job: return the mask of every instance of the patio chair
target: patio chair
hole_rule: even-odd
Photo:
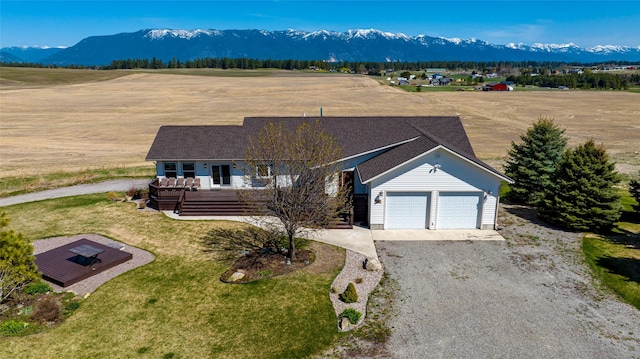
[[[169,178],[167,186],[170,187],[175,187],[176,181],[176,179],[174,178]]]
[[[191,190],[193,186],[193,178],[188,178],[186,179],[185,188],[189,188],[187,189]]]
[[[179,188],[184,188],[185,184],[185,182],[184,178],[178,178],[176,183],[176,187]]]
[[[168,185],[168,179],[166,178],[162,178],[160,181],[160,187],[167,187]]]
[[[195,178],[193,184],[192,189],[195,190],[199,189],[200,187],[200,182],[201,182],[200,178]]]

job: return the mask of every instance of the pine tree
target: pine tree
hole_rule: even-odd
[[[39,277],[36,272],[37,268],[34,262],[33,247],[29,241],[20,234],[8,228],[9,220],[4,211],[0,211],[0,303],[8,298],[14,291],[19,290],[25,285]]]
[[[526,134],[520,136],[522,143],[518,144],[512,143],[512,148],[508,153],[509,157],[505,169],[506,174],[514,180],[507,198],[516,203],[531,205],[537,205],[544,195],[545,189],[551,185],[551,178],[561,158],[568,140],[564,135],[565,130],[560,128],[550,119],[542,117],[528,129]]]
[[[584,230],[605,231],[611,229],[619,219],[621,214],[620,197],[614,186],[621,180],[615,170],[615,164],[609,160],[606,150],[603,146],[596,146],[592,139],[572,150],[568,149],[563,155],[559,166],[553,177],[553,186],[547,188],[544,199],[540,203],[538,208],[540,217],[551,223],[574,230]]]

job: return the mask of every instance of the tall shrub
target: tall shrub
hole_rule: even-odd
[[[563,155],[559,166],[552,179],[553,185],[548,187],[544,198],[540,203],[538,208],[540,217],[551,223],[573,230],[584,230],[605,231],[612,228],[621,216],[621,207],[619,195],[614,187],[621,179],[615,171],[615,164],[611,162],[603,145],[596,146],[592,139],[572,150],[568,149]]]
[[[522,142],[518,144],[512,142],[505,169],[505,173],[514,180],[507,195],[508,199],[516,203],[531,205],[535,206],[543,198],[545,189],[551,185],[551,179],[565,149],[568,140],[564,135],[565,130],[558,127],[553,120],[542,117],[527,130],[526,134],[520,136]]]

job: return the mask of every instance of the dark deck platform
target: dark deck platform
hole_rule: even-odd
[[[85,279],[132,259],[132,254],[121,250],[92,241],[83,238],[79,240],[37,255],[36,256],[35,262],[38,267],[38,271],[42,273],[43,279],[64,287],[71,285]],[[97,255],[98,260],[88,265],[77,263],[77,254],[70,252],[70,249],[83,245],[88,245],[104,251]]]

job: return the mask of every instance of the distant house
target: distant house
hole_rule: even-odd
[[[434,86],[445,86],[450,84],[451,80],[450,78],[442,77],[438,78],[433,78],[430,80],[430,84]]]
[[[155,163],[157,176],[149,185],[150,207],[159,209],[177,211],[180,216],[199,215],[243,215],[243,207],[236,197],[236,191],[262,190],[247,178],[267,175],[269,166],[248,174],[244,165],[248,136],[255,135],[268,123],[279,123],[292,130],[306,121],[319,121],[324,131],[333,137],[342,149],[342,158],[335,159],[341,168],[341,174],[327,183],[328,187],[349,186],[353,209],[349,223],[362,221],[372,229],[443,229],[468,228],[495,229],[501,181],[513,181],[476,157],[459,117],[416,116],[412,117],[261,117],[245,118],[241,126],[218,125],[210,126],[161,126],[145,159]],[[197,187],[185,185],[191,182],[199,182]]]
[[[437,73],[432,75],[432,79],[440,79],[444,77],[442,74]]]

